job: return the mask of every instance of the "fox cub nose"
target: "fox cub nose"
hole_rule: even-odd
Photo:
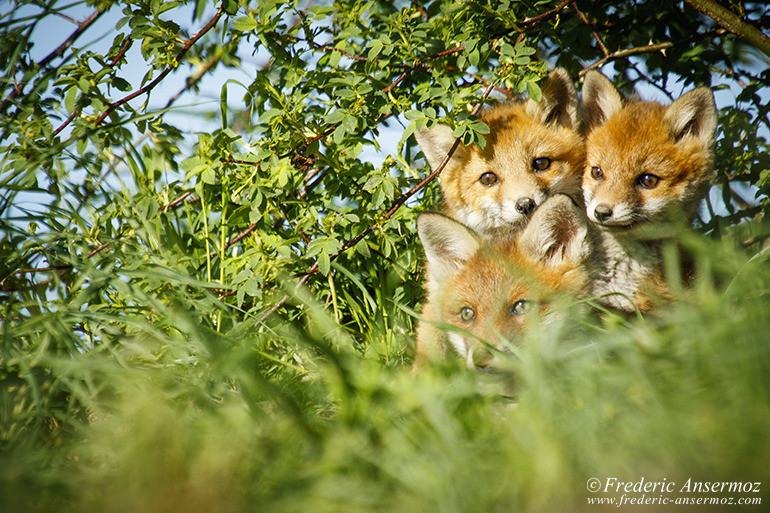
[[[533,199],[526,197],[525,198],[521,198],[517,200],[516,205],[516,210],[520,213],[525,215],[531,213],[534,209],[536,205]]]
[[[595,207],[594,214],[598,221],[602,222],[606,220],[611,217],[613,212],[611,207],[605,204],[600,204]]]
[[[488,366],[493,362],[494,356],[489,350],[485,349],[476,349],[472,355],[472,359],[474,367],[480,368],[484,368]]]

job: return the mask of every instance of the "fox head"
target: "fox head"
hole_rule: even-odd
[[[418,232],[426,253],[429,302],[424,311],[425,320],[451,325],[460,329],[441,332],[440,338],[465,359],[469,367],[491,365],[495,359],[487,344],[502,352],[526,330],[530,314],[545,313],[556,298],[566,294],[576,294],[588,286],[588,276],[584,264],[590,252],[586,220],[582,211],[566,195],[558,195],[549,199],[535,212],[526,228],[517,237],[483,240],[467,227],[441,214],[425,213],[418,217]]]
[[[607,227],[630,227],[642,222],[663,220],[679,209],[692,221],[698,206],[714,176],[711,147],[714,142],[717,116],[713,95],[710,89],[703,87],[689,91],[666,107],[654,102],[631,101],[625,102],[610,80],[599,72],[591,71],[586,76],[582,91],[584,124],[586,131],[586,161],[582,185],[588,218],[592,221]]]
[[[557,68],[548,75],[543,84],[541,102],[530,100],[513,103],[504,103],[481,112],[480,119],[489,126],[490,133],[485,136],[486,145],[483,149],[475,145],[458,147],[440,176],[440,183],[448,214],[480,233],[514,232],[522,228],[536,208],[549,196],[558,193],[568,194],[579,201],[584,151],[582,140],[578,133],[577,92],[565,69]],[[431,168],[435,170],[445,158],[456,139],[451,128],[445,125],[438,125],[434,128],[414,134]]]

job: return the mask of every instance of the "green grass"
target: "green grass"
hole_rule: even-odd
[[[116,343],[73,349],[72,327],[86,316],[75,307],[40,313],[17,325],[6,322],[2,348],[0,486],[0,511],[140,511],[487,512],[593,510],[586,504],[588,479],[648,480],[761,481],[764,499],[770,478],[770,400],[770,270],[766,251],[754,255],[733,249],[733,243],[691,238],[701,273],[697,283],[657,316],[625,319],[613,315],[569,316],[563,322],[541,327],[520,344],[499,374],[472,373],[452,359],[413,377],[405,357],[411,329],[401,310],[389,303],[379,305],[362,337],[338,325],[331,307],[325,309],[303,292],[294,300],[306,314],[292,323],[276,321],[259,331],[243,320],[225,334],[206,328],[194,311],[150,301],[156,317],[104,314],[123,333]]]

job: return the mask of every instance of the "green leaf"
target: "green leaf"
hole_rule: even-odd
[[[368,54],[368,59],[372,60],[376,59],[378,55],[379,55],[383,48],[383,44],[381,40],[376,39],[371,42],[370,47]]]
[[[239,5],[239,0],[223,0],[221,4],[223,11],[230,15],[234,15],[238,11]]]
[[[201,178],[203,182],[210,185],[214,185],[216,182],[216,175],[213,169],[209,167],[206,167],[201,174]]]
[[[542,92],[538,84],[533,80],[528,80],[526,83],[527,92],[530,98],[535,101],[540,101],[542,96]]]
[[[331,261],[329,255],[325,252],[323,252],[318,255],[317,263],[318,263],[319,270],[324,276],[328,275],[330,268]]]
[[[129,82],[124,79],[120,77],[114,77],[110,83],[119,90],[123,92],[127,92],[127,91],[131,90],[131,86]]]
[[[68,88],[65,94],[65,108],[69,113],[73,113],[75,110],[75,101],[77,97],[78,89],[74,86]]]
[[[252,17],[248,16],[244,16],[236,19],[232,21],[232,28],[240,32],[248,32],[252,31],[258,27],[259,23]]]
[[[339,109],[337,109],[325,116],[324,121],[329,124],[336,124],[342,121],[346,115],[346,111]]]

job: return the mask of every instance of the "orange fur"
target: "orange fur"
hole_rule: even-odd
[[[502,352],[525,331],[530,315],[520,310],[531,310],[535,313],[546,313],[553,301],[560,297],[573,297],[587,292],[590,279],[584,259],[587,255],[583,215],[570,199],[561,195],[548,200],[535,214],[532,221],[519,236],[480,240],[464,226],[440,214],[422,214],[418,220],[418,227],[428,260],[428,296],[423,311],[423,320],[418,327],[416,367],[420,367],[432,356],[442,356],[450,348],[464,358],[469,366],[488,366],[494,359],[486,344]],[[445,329],[435,323],[448,324],[466,332]],[[464,318],[465,308],[473,312],[472,319]]]
[[[587,76],[583,94],[590,98],[615,97],[604,101],[601,115],[594,115],[586,139],[586,160],[582,186],[589,219],[605,226],[627,227],[640,222],[663,221],[678,211],[684,212],[688,222],[692,221],[698,206],[714,176],[711,147],[716,123],[716,113],[711,92],[705,88],[694,89],[667,107],[651,102],[632,101],[624,104],[614,87],[604,76],[594,71]],[[644,176],[653,177],[655,184],[651,187],[645,187],[642,182]],[[601,93],[592,93],[591,89],[600,89]],[[594,104],[602,104],[598,98]]]
[[[479,117],[490,127],[490,133],[485,136],[485,145],[483,149],[476,146],[459,146],[440,177],[445,213],[480,233],[486,235],[511,233],[523,228],[534,210],[548,197],[558,193],[568,194],[579,202],[581,197],[580,182],[584,157],[584,146],[578,131],[577,94],[568,75],[560,68],[549,74],[543,86],[543,98],[539,103],[531,100],[501,104],[483,111]],[[439,125],[433,129],[416,134],[417,140],[432,168],[438,168],[455,139],[449,126]],[[496,181],[492,184],[485,184],[481,177],[487,173],[493,173]]]
[[[714,177],[712,147],[716,128],[716,112],[712,92],[706,88],[697,88],[683,95],[668,106],[650,102],[624,100],[611,82],[597,71],[587,73],[583,89],[583,114],[586,134],[586,161],[582,184],[587,215],[597,228],[600,240],[595,251],[602,264],[594,290],[606,305],[623,310],[646,312],[670,298],[670,292],[663,273],[661,252],[664,240],[640,235],[651,224],[674,220],[677,215],[683,215],[685,223],[692,223],[698,207]]]

